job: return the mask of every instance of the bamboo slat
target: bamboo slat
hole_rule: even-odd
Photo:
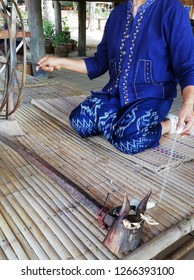
[[[1,214],[0,215],[0,224],[1,228],[5,235],[7,240],[13,249],[15,253],[16,254],[18,259],[20,259],[27,260],[28,258],[24,251],[23,250],[19,243],[10,229],[7,224],[5,220]]]
[[[2,231],[0,227],[0,246],[4,253],[4,255],[2,257],[5,259],[16,260],[18,259],[15,253],[11,247],[7,239],[6,238],[6,237]]]
[[[8,260],[8,259],[4,252],[2,248],[0,246],[0,260]],[[1,234],[0,233],[0,235],[1,235]],[[0,239],[1,239],[1,238],[0,237]]]
[[[34,260],[38,259],[37,255],[35,253],[32,249],[32,248],[28,242],[25,237],[25,234],[24,236],[15,222],[14,218],[9,216],[6,211],[6,209],[2,209],[1,207],[2,215],[5,217],[7,225],[8,225],[14,235],[17,239],[19,243],[22,248],[23,252],[25,253],[28,258],[28,259],[32,259]]]
[[[194,238],[192,238],[190,239],[185,242],[180,246],[174,250],[171,254],[166,256],[166,259],[171,260],[178,260],[184,257],[187,253],[191,252],[194,248]]]
[[[50,217],[41,215],[42,213],[37,212],[34,208],[26,199],[22,194],[18,193],[14,195],[18,203],[24,207],[25,211],[28,216],[28,220],[30,218],[29,217],[33,217],[33,222],[39,233],[36,237],[39,241],[43,237],[45,241],[45,245],[47,243],[49,247],[48,246],[46,250],[47,254],[48,254],[53,251],[54,252],[55,250],[55,255],[57,251],[57,253],[61,259],[73,259],[72,252],[70,253],[65,247],[61,241],[55,234],[50,227],[46,222],[45,219],[49,219]],[[55,248],[52,248],[52,251],[51,248],[51,244],[55,244]]]
[[[83,224],[81,229],[74,223],[69,219],[65,213],[60,212],[60,217],[56,215],[54,211],[50,208],[52,207],[47,207],[46,211],[48,211],[49,216],[55,218],[53,218],[60,227],[60,228],[64,228],[64,232],[68,237],[74,246],[76,246],[82,253],[88,259],[106,259],[105,255],[100,251],[96,250],[96,245],[91,242],[92,237],[92,233],[90,231],[86,232],[88,233],[87,235],[83,234]],[[78,256],[74,256],[75,259],[78,259]],[[69,251],[73,252],[73,248],[69,248],[72,249]],[[40,205],[44,205],[43,201]],[[86,244],[88,245],[86,247],[85,243]],[[56,235],[59,236],[59,234]],[[68,245],[69,247],[69,242]]]
[[[32,249],[38,257],[40,259],[45,260],[50,258],[53,259],[59,259],[59,257],[57,253],[51,248],[50,249],[50,245],[48,242],[42,235],[40,231],[36,225],[34,223],[28,216],[22,208],[23,205],[20,205],[13,197],[9,196],[9,201],[6,199],[2,199],[1,202],[3,206],[6,211],[4,215],[9,215],[6,220],[8,220],[10,216],[12,218],[22,234],[26,237],[25,238],[30,245]]]

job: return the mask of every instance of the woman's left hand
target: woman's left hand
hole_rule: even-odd
[[[181,134],[184,135],[191,134],[191,133],[194,128],[194,113],[193,109],[194,103],[194,86],[187,86],[187,87],[183,89],[183,94],[182,92],[183,100],[182,106],[179,112],[179,121],[177,126],[177,130],[182,130]]]
[[[180,130],[182,135],[184,135],[191,134],[191,133],[194,128],[194,120],[193,105],[189,104],[183,104],[179,112],[179,121],[177,127],[177,131]]]

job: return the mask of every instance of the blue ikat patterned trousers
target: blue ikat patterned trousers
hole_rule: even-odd
[[[129,154],[134,154],[143,151],[148,148],[152,148],[158,146],[160,141],[162,128],[160,123],[165,117],[169,111],[172,104],[172,98],[164,99],[149,98],[139,100],[132,103],[125,107],[121,107],[119,97],[96,93],[93,93],[85,99],[82,103],[71,112],[70,117],[70,124],[81,137],[87,137],[102,134],[115,148],[124,153]]]

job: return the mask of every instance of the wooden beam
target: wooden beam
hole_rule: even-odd
[[[55,22],[55,26],[56,34],[62,31],[61,16],[61,4],[57,1],[55,1],[54,4]]]
[[[0,39],[2,39],[9,38],[9,34],[8,30],[0,30]],[[22,38],[23,36],[23,32],[21,31],[17,31],[16,36],[16,38]],[[28,38],[26,37],[31,37],[31,33],[29,32],[25,32],[25,37]]]
[[[83,0],[78,2],[78,32],[79,30],[78,37],[78,56],[86,56],[86,0]]]
[[[39,60],[41,57],[45,55],[45,45],[43,31],[42,17],[41,8],[41,1],[37,0],[32,0],[34,1],[27,0],[28,15],[29,27],[31,33],[30,48],[32,61],[32,65],[33,75],[38,78],[43,78],[48,76],[48,74],[41,69],[38,71],[36,71],[36,67],[35,65]]]

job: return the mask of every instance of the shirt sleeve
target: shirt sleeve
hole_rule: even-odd
[[[98,77],[104,74],[108,69],[108,54],[107,41],[107,37],[109,18],[106,23],[103,36],[101,41],[97,47],[97,51],[95,53],[93,57],[89,57],[84,59],[88,73],[88,77],[91,79],[97,78]]]
[[[164,20],[165,24],[165,28],[169,44],[170,55],[173,68],[176,75],[179,80],[179,83],[182,89],[190,85],[194,85],[194,38],[192,32],[192,30],[188,13],[182,5],[181,2],[177,9],[173,9],[168,16],[168,20]]]

